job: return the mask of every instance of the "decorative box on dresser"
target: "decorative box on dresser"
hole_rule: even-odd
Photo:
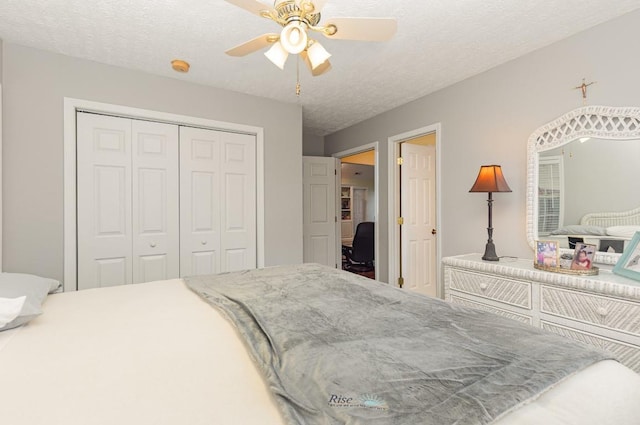
[[[605,349],[615,354],[622,363],[640,373],[640,283],[614,274],[608,270],[601,270],[598,276],[582,276],[556,273],[534,269],[532,259],[503,259],[498,262],[483,261],[480,253],[443,258],[445,299],[452,302],[485,310]]]

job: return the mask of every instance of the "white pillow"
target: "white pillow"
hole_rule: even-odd
[[[0,298],[0,329],[1,329],[18,317],[23,307],[26,300],[26,296],[15,298]]]
[[[48,279],[33,275],[13,273],[0,273],[0,298],[15,298],[26,297],[25,301],[17,317],[0,327],[0,331],[11,329],[22,325],[28,322],[42,313],[41,304],[55,285],[52,283],[52,279]]]
[[[636,232],[640,231],[640,226],[636,225],[628,225],[624,226],[612,226],[606,228],[607,234],[610,236],[626,238],[630,239],[634,236]]]
[[[607,235],[606,230],[604,227],[589,225],[567,225],[551,232],[550,235],[591,235],[602,236]]]
[[[38,284],[41,282],[46,283],[49,287],[48,293],[53,293],[57,291],[61,286],[61,282],[57,280],[43,277],[31,274],[17,273],[0,273],[0,285],[5,282],[10,282],[20,284]]]

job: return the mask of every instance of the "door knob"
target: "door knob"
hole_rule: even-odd
[[[432,229],[431,233],[432,235],[436,235],[437,231],[436,233],[436,229]]]

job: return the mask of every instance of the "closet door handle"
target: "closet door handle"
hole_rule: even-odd
[[[154,242],[150,242],[149,245],[151,248],[155,248],[156,247],[156,243]]]
[[[206,240],[202,240],[201,243],[202,245],[206,245],[207,243],[207,241]]]

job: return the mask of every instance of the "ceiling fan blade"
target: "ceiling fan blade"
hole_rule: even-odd
[[[232,4],[248,11],[259,16],[262,16],[261,12],[270,9],[267,5],[256,0],[225,0]]]
[[[397,22],[395,18],[334,18],[327,20],[324,24],[325,27],[335,26],[337,30],[333,35],[325,33],[325,36],[331,39],[342,39],[368,41],[386,41],[392,38],[397,29]]]
[[[269,34],[264,34],[246,42],[232,48],[226,51],[225,53],[231,56],[244,56],[259,50],[270,45],[278,40],[280,34],[271,33],[267,33]]]
[[[308,1],[314,4],[314,12],[312,13],[317,13],[321,12],[321,11],[327,2],[327,0],[295,0],[296,5],[300,8],[301,3],[305,1]]]

